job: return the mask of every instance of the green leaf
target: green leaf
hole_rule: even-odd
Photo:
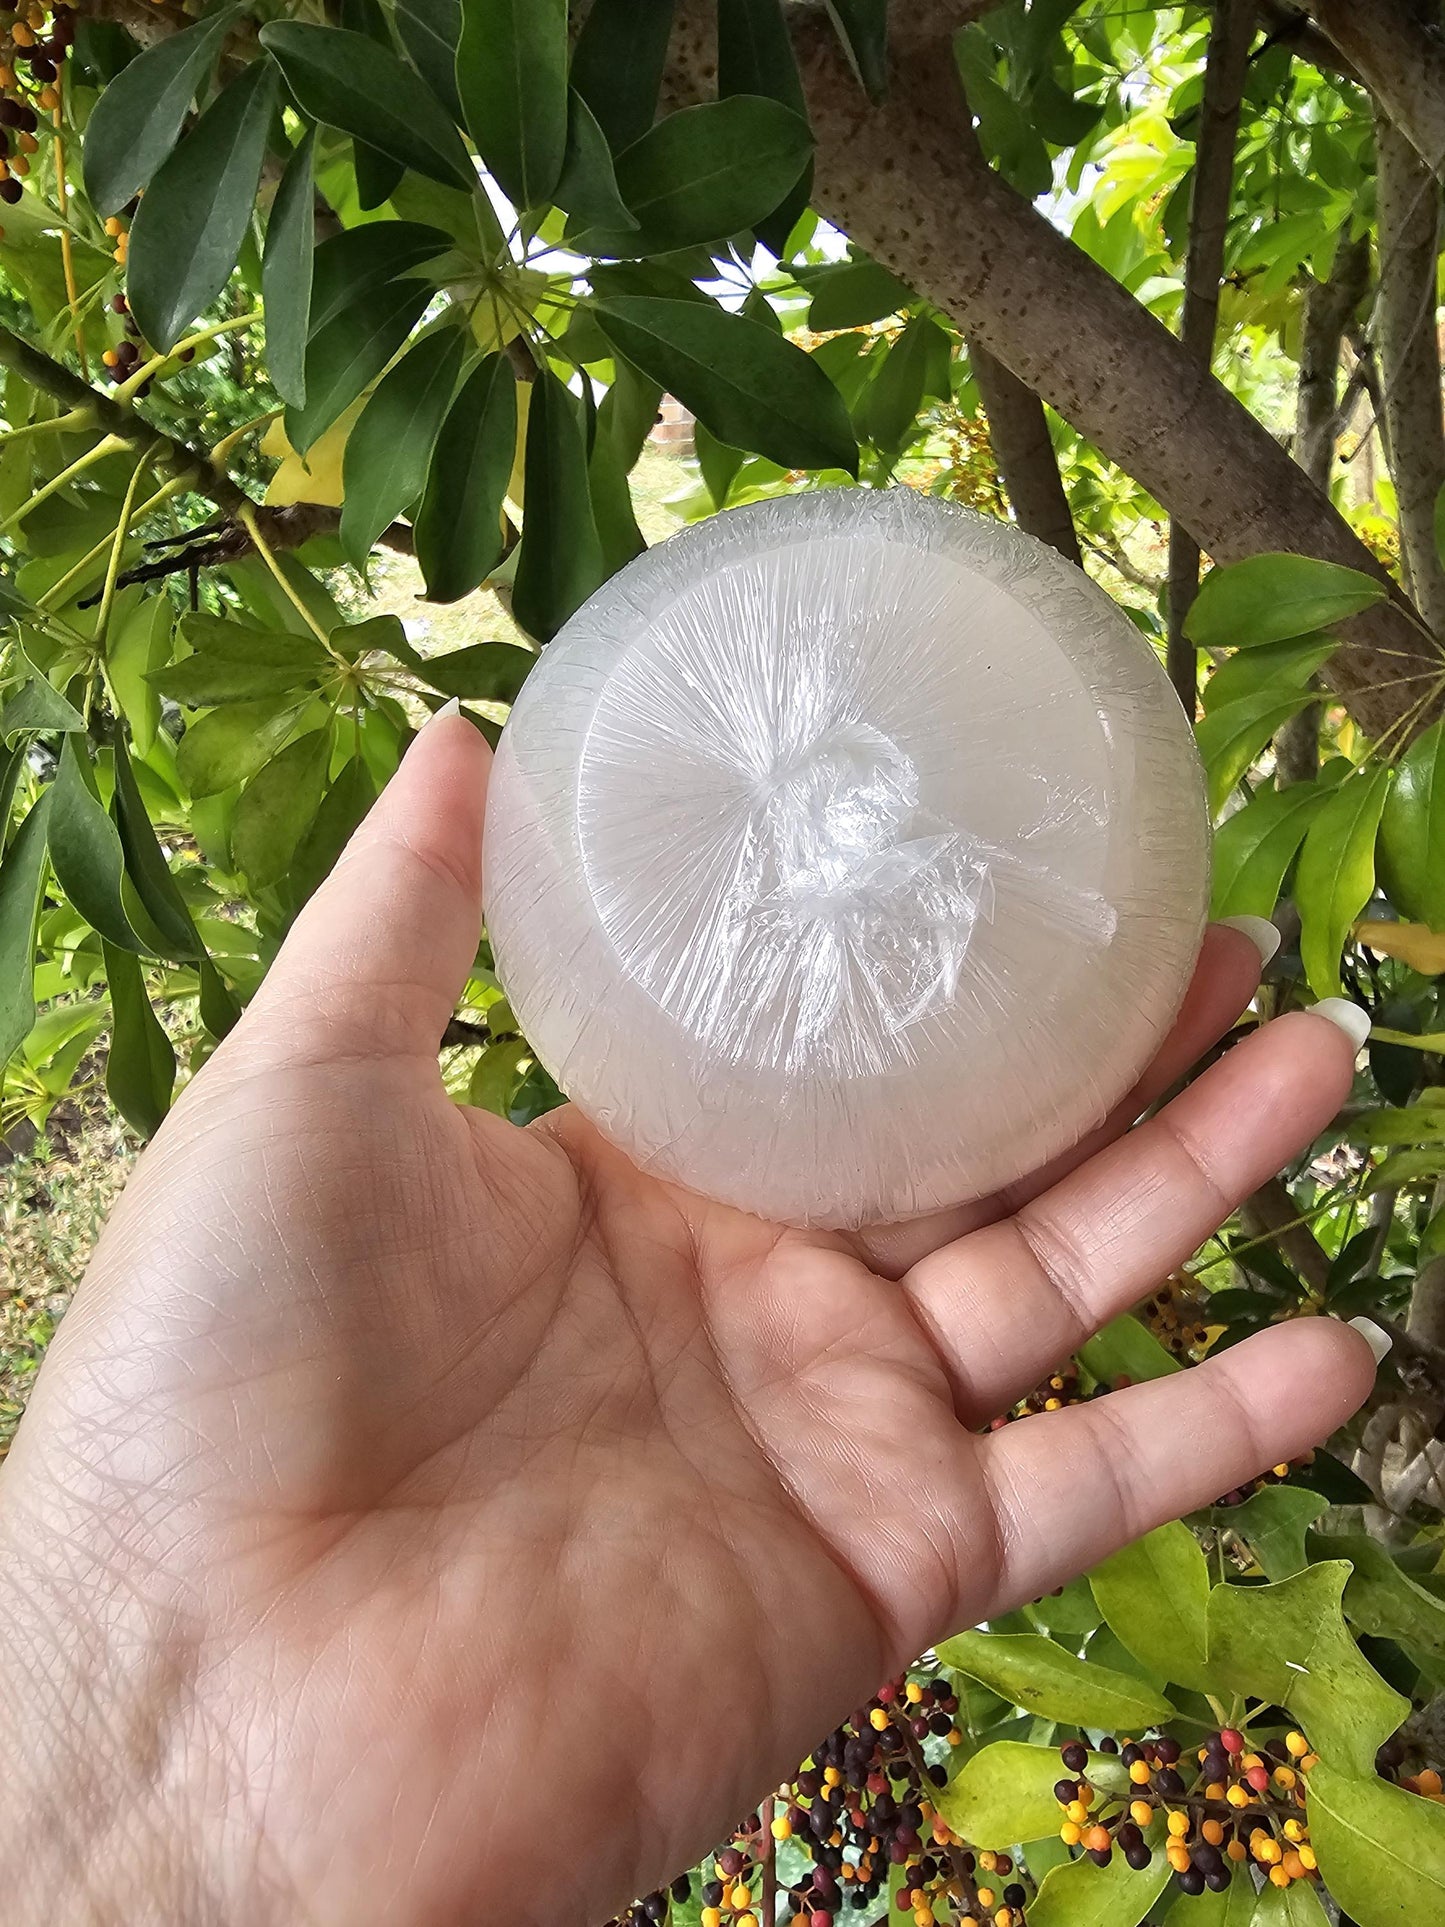
[[[1354,1569],[1342,1596],[1346,1618],[1363,1633],[1436,1652],[1445,1651],[1445,1603],[1416,1583],[1375,1540],[1363,1533],[1310,1533],[1309,1548],[1312,1559],[1348,1559]]]
[[[393,17],[402,46],[433,93],[456,121],[461,122],[461,111],[455,78],[456,52],[461,27],[461,0],[393,0]]]
[[[1311,1842],[1318,1857],[1320,1873],[1338,1904],[1364,1927],[1416,1927],[1445,1918],[1445,1808],[1363,1772],[1358,1778],[1323,1760],[1309,1773],[1308,1788]]]
[[[302,409],[287,408],[286,433],[293,448],[302,455],[387,366],[400,349],[435,291],[428,283],[400,279],[372,289],[325,323],[311,338],[306,353],[306,402]]]
[[[1125,1313],[1104,1327],[1081,1347],[1077,1355],[1080,1363],[1099,1383],[1109,1385],[1123,1377],[1134,1383],[1141,1383],[1182,1370],[1179,1363],[1135,1317]]]
[[[718,441],[701,422],[694,422],[694,452],[703,480],[715,508],[725,507],[731,486],[745,459],[742,452]]]
[[[807,122],[806,100],[782,0],[719,0],[717,23],[718,94],[725,97],[753,95],[774,99]],[[775,254],[782,255],[793,227],[808,205],[813,186],[811,157],[791,189],[766,217],[753,223],[760,237]]]
[[[1199,1896],[1180,1895],[1164,1916],[1164,1927],[1253,1927],[1257,1907],[1261,1901],[1246,1870],[1237,1868],[1229,1887],[1218,1894],[1209,1889]],[[1269,1885],[1265,1891],[1271,1893],[1281,1891]]]
[[[299,842],[318,809],[326,786],[331,750],[331,729],[325,728],[308,732],[282,750],[249,781],[237,801],[232,825],[232,853],[235,867],[258,889],[279,881],[289,870]]]
[[[609,298],[595,306],[599,321],[616,350],[688,407],[719,441],[767,456],[787,468],[840,468],[857,475],[857,444],[840,394],[812,357],[762,324],[707,304],[642,296]]]
[[[567,0],[463,0],[461,33],[456,62],[457,83],[467,127],[489,171],[516,208],[522,212],[547,206],[560,177],[567,139]]]
[[[1184,623],[1187,635],[1199,648],[1242,647],[1305,635],[1337,624],[1387,598],[1389,585],[1381,579],[1328,561],[1287,553],[1265,553],[1209,571]]]
[[[517,1038],[490,1045],[484,1049],[472,1074],[468,1091],[468,1104],[503,1117],[508,1116],[522,1062],[530,1055],[530,1048],[524,1039]]]
[[[937,323],[927,316],[914,315],[891,346],[865,392],[859,411],[861,432],[881,450],[895,455],[904,445],[922,406],[932,364],[936,360],[940,339],[947,359],[947,340]]]
[[[449,250],[452,238],[441,228],[410,221],[375,221],[330,236],[317,247],[315,253],[309,332],[314,337],[361,299]]]
[[[1306,691],[1283,697],[1271,688],[1223,705],[1202,717],[1195,727],[1196,742],[1206,767],[1211,811],[1217,816],[1235,787],[1282,724],[1316,699]]]
[[[144,948],[130,924],[122,904],[123,852],[116,826],[96,795],[75,736],[66,736],[52,793],[48,833],[50,859],[57,881],[75,910],[108,941],[124,949],[139,952]]]
[[[126,877],[123,899],[128,920],[152,954],[174,961],[193,961],[204,953],[194,924],[161,849],[137,785],[127,748],[118,731],[113,744],[114,766],[114,813],[125,859]]]
[[[579,244],[598,254],[642,254],[667,252],[696,244],[720,241],[765,219],[797,183],[812,154],[812,137],[807,122],[795,111],[765,96],[748,95],[701,103],[669,114],[616,158],[616,183],[637,227],[613,234],[601,230],[582,236]]]
[[[589,491],[607,573],[612,575],[647,546],[636,521],[626,467],[622,464],[615,437],[601,429],[599,410],[599,427],[589,459]]]
[[[445,655],[420,660],[417,668],[423,679],[442,694],[468,701],[514,702],[524,681],[539,660],[538,654],[509,643],[493,642],[468,646]]]
[[[137,753],[143,756],[150,751],[160,719],[160,698],[148,677],[169,658],[174,620],[172,605],[163,593],[139,601],[112,630],[106,654],[106,675],[121,713],[128,724]]]
[[[642,136],[652,124],[661,86],[673,18],[674,0],[594,0],[578,37],[572,59],[571,81],[591,109],[615,153]]]
[[[1002,1740],[979,1750],[935,1797],[935,1804],[949,1826],[974,1847],[987,1850],[1009,1849],[1020,1842],[1058,1832],[1059,1808],[1053,1789],[1060,1774],[1058,1755],[1052,1748]],[[1096,1766],[1102,1773],[1110,1756],[1091,1754],[1088,1771],[1092,1780]]]
[[[1331,637],[1306,636],[1236,651],[1207,679],[1201,701],[1206,715],[1228,703],[1270,688],[1280,698],[1306,686],[1311,676],[1330,658],[1339,644]]]
[[[217,1041],[223,1039],[239,1020],[240,1008],[235,997],[220,975],[209,956],[203,955],[197,964],[199,984],[198,1008],[202,1024]]]
[[[358,138],[352,137],[353,163],[358,206],[365,211],[374,210],[387,202],[406,172],[404,165]]]
[[[422,494],[438,433],[451,402],[467,344],[458,328],[443,328],[423,336],[381,379],[349,435],[343,457],[343,504],[340,527],[342,544],[354,565],[361,568],[380,535],[400,516],[411,511]]]
[[[826,0],[827,9],[855,74],[874,104],[882,101],[887,91],[888,75],[887,48],[887,0]]]
[[[232,703],[198,718],[188,726],[176,750],[177,772],[193,799],[215,795],[240,784],[256,773],[283,745],[305,705],[306,698],[280,704],[274,700]]]
[[[1342,947],[1374,887],[1374,845],[1390,782],[1390,771],[1383,766],[1348,778],[1333,790],[1308,826],[1296,868],[1294,894],[1301,918],[1300,954],[1310,986],[1319,998],[1343,995],[1340,968]]]
[[[591,501],[586,447],[576,401],[550,371],[542,368],[534,381],[528,419],[524,470],[525,516],[513,590],[513,613],[524,630],[538,641],[548,641],[606,577],[606,566]]]
[[[83,169],[86,193],[99,216],[113,215],[147,185],[171,151],[198,90],[213,65],[239,8],[228,6],[178,33],[166,35],[133,60],[103,88],[85,125]]]
[[[0,742],[8,747],[22,735],[31,735],[83,731],[86,725],[83,716],[44,677],[33,675],[6,703],[0,711]]]
[[[1290,1578],[1304,1569],[1310,1560],[1306,1547],[1308,1529],[1329,1504],[1320,1494],[1287,1484],[1262,1487],[1239,1506],[1218,1509],[1216,1516],[1221,1526],[1226,1526],[1249,1544],[1262,1570],[1272,1582]]]
[[[35,930],[45,870],[48,818],[52,797],[46,790],[31,808],[0,861],[0,1066],[6,1064],[30,1031],[35,1019],[33,984]]]
[[[415,523],[415,547],[429,599],[440,602],[453,602],[475,590],[501,559],[505,542],[500,518],[517,447],[516,379],[505,353],[485,357],[474,369],[452,403],[438,435],[427,486]],[[526,523],[530,528],[534,509],[529,455]],[[542,397],[534,393],[529,429],[534,418]]]
[[[1214,842],[1211,912],[1213,918],[1253,915],[1268,918],[1277,905],[1287,871],[1311,823],[1332,792],[1312,783],[1295,785],[1286,790],[1261,789],[1240,809],[1219,825]]]
[[[811,331],[824,333],[864,326],[893,314],[913,301],[912,292],[881,264],[868,259],[854,259],[794,272],[812,296],[807,320]]]
[[[313,170],[315,130],[309,127],[287,164],[273,204],[266,232],[262,272],[262,290],[266,328],[267,371],[281,399],[298,408],[305,402],[305,352],[308,333],[313,274],[315,220]]]
[[[554,191],[555,203],[573,217],[575,227],[630,230],[638,225],[622,199],[617,182],[613,158],[602,127],[585,100],[575,88],[570,91],[567,141],[561,175]]]
[[[1121,1852],[1115,1852],[1104,1868],[1083,1857],[1056,1867],[1046,1875],[1027,1911],[1029,1927],[1136,1927],[1171,1880],[1171,1868],[1162,1848],[1156,1850],[1148,1866],[1135,1872]]]
[[[969,1675],[1020,1708],[1043,1718],[1080,1727],[1139,1730],[1169,1718],[1174,1710],[1168,1700],[1133,1677],[1082,1661],[1043,1635],[968,1632],[945,1642],[936,1649],[941,1662]]]
[[[1211,1683],[1206,1660],[1206,1605],[1210,1584],[1206,1560],[1192,1531],[1176,1521],[1159,1528],[1111,1556],[1089,1574],[1089,1582],[1100,1611],[1115,1634],[1152,1674],[1190,1688],[1208,1692]]]
[[[261,29],[260,40],[276,59],[292,92],[305,113],[362,140],[403,166],[444,184],[470,191],[477,187],[477,175],[455,126],[423,79],[414,70],[368,36],[339,28],[277,19]]]
[[[250,703],[267,696],[282,695],[316,682],[336,667],[311,636],[258,629],[199,610],[182,617],[179,632],[194,652],[151,675],[150,680],[166,695],[189,708],[233,703]]]
[[[267,61],[254,61],[226,86],[156,173],[132,222],[126,272],[127,296],[136,323],[152,346],[168,350],[223,290],[237,262],[255,201],[268,134],[280,94],[276,74]]]
[[[1100,1612],[1086,1578],[1078,1578],[1055,1592],[1021,1608],[1030,1623],[1073,1646],[1097,1630],[1100,1624]]]
[[[135,957],[103,939],[102,949],[113,1014],[111,1041],[107,1057],[105,1080],[108,1097],[122,1116],[144,1139],[153,1136],[168,1112],[175,1081],[176,1061],[173,1046],[155,1015],[146,992],[142,970]]]
[[[329,875],[341,853],[376,798],[376,786],[363,756],[355,756],[346,763],[331,785],[298,844],[287,875],[285,885],[289,913],[293,918]]]
[[[1340,1600],[1352,1570],[1343,1560],[1312,1565],[1291,1578],[1264,1586],[1215,1586],[1208,1601],[1209,1666],[1223,1688],[1286,1707],[1297,1717],[1316,1753],[1364,1774],[1373,1773],[1375,1753],[1409,1713],[1409,1702],[1393,1691],[1365,1660],[1344,1621]]]
[[[1379,854],[1382,873],[1391,901],[1404,916],[1427,924],[1434,931],[1445,931],[1445,723],[1437,722],[1419,736],[1398,763],[1396,781],[1388,796],[1380,823]]]

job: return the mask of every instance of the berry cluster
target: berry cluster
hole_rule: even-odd
[[[19,203],[38,143],[39,113],[53,114],[60,106],[59,74],[75,35],[73,0],[54,0],[52,5],[35,0],[0,0],[0,21],[9,16],[8,24],[0,28],[0,201],[12,205]]]
[[[1253,1861],[1277,1888],[1313,1878],[1317,1869],[1306,1816],[1306,1773],[1318,1762],[1301,1733],[1291,1732],[1254,1752],[1238,1729],[1224,1728],[1187,1760],[1178,1742],[1167,1736],[1141,1742],[1102,1740],[1100,1751],[1117,1755],[1124,1781],[1113,1766],[1091,1774],[1089,1748],[1079,1740],[1060,1749],[1069,1777],[1054,1788],[1063,1814],[1060,1837],[1103,1866],[1117,1848],[1135,1870],[1149,1866],[1153,1852],[1144,1835],[1162,1818],[1165,1828],[1165,1853],[1182,1892],[1191,1895],[1228,1888],[1235,1863]]]
[[[843,1913],[885,1906],[890,1885],[900,1927],[907,1916],[919,1927],[1025,1927],[1029,1887],[1008,1853],[973,1850],[951,1830],[932,1802],[949,1775],[943,1762],[963,1738],[954,1720],[960,1705],[949,1679],[902,1676],[884,1683],[872,1700],[826,1738],[796,1775],[742,1825],[702,1871],[700,1927],[757,1927],[764,1918],[784,1927],[832,1927]],[[636,1902],[608,1927],[646,1927],[667,1917],[669,1892],[660,1890]],[[682,1901],[688,1890],[685,1878],[670,1889],[672,1899]]]
[[[123,293],[118,293],[111,299],[110,306],[113,312],[124,317],[125,338],[103,352],[102,359],[105,367],[116,382],[122,382],[134,371],[141,358],[141,338],[140,331],[131,317],[126,297]]]
[[[1204,1301],[1194,1288],[1192,1278],[1175,1274],[1139,1308],[1139,1315],[1146,1326],[1165,1349],[1185,1363],[1193,1362],[1206,1345],[1208,1336]]]

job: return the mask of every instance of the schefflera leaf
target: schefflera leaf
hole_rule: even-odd
[[[515,450],[517,415],[515,377],[504,353],[485,357],[470,375],[448,410],[436,440],[426,492],[416,519],[414,545],[431,600],[452,602],[476,589],[500,559],[503,551],[502,508]]]
[[[400,516],[411,511],[423,493],[437,438],[455,391],[466,345],[459,329],[442,328],[422,337],[382,378],[363,409],[347,441],[343,461],[344,496],[340,529],[343,546],[354,565],[361,567],[380,535]]]

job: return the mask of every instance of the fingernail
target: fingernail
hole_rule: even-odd
[[[1389,1334],[1367,1317],[1359,1316],[1348,1321],[1350,1328],[1356,1331],[1369,1345],[1377,1366],[1382,1362],[1391,1349],[1393,1341]]]
[[[1349,1038],[1357,1051],[1362,1048],[1371,1031],[1372,1023],[1370,1016],[1363,1008],[1349,999],[1333,997],[1321,1000],[1310,1007],[1311,1013],[1323,1018],[1335,1025]]]
[[[437,723],[444,719],[459,716],[461,707],[459,698],[453,697],[431,714],[425,727]]]
[[[1241,915],[1218,920],[1221,927],[1237,930],[1248,937],[1258,950],[1262,967],[1268,964],[1280,948],[1281,934],[1269,919],[1251,915]]]

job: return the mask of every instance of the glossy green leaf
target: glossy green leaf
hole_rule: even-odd
[[[343,458],[344,499],[340,528],[343,546],[354,565],[361,567],[379,537],[398,517],[411,511],[422,495],[438,434],[452,399],[467,344],[457,328],[442,328],[423,336],[382,378],[352,429]]]
[[[914,299],[909,289],[881,264],[868,259],[851,259],[798,272],[798,277],[811,295],[807,326],[815,332],[829,332],[864,326],[884,318],[907,306]]]
[[[29,1032],[35,1018],[33,975],[36,921],[45,871],[48,816],[52,799],[50,791],[44,791],[30,809],[10,845],[0,859],[0,1066],[6,1064]]]
[[[556,377],[542,368],[533,385],[527,428],[524,472],[525,516],[513,591],[513,613],[525,631],[540,642],[548,641],[606,577],[606,566],[591,501],[586,448],[578,404]]]
[[[263,257],[262,288],[266,328],[267,369],[273,385],[284,401],[299,408],[306,401],[304,360],[308,333],[313,273],[315,221],[313,170],[315,131],[309,127],[287,164],[268,220]]]
[[[160,594],[144,598],[112,628],[106,655],[106,676],[122,715],[127,723],[137,754],[144,756],[150,750],[160,718],[160,697],[148,677],[169,659],[175,614],[167,595]]]
[[[1294,897],[1301,916],[1301,957],[1309,984],[1319,998],[1343,995],[1340,968],[1342,947],[1374,887],[1374,854],[1376,835],[1388,793],[1391,772],[1381,767],[1352,776],[1335,788],[1309,824],[1296,867]]]
[[[461,0],[393,0],[393,17],[401,44],[435,96],[458,122],[462,118],[455,76],[456,53],[461,27]]]
[[[1208,1889],[1199,1896],[1179,1895],[1163,1917],[1164,1927],[1253,1927],[1259,1900],[1248,1872],[1243,1868],[1237,1868],[1229,1887],[1219,1894]],[[1266,1891],[1280,1891],[1271,1887]]]
[[[0,711],[0,742],[8,747],[23,736],[81,731],[85,728],[84,718],[45,677],[34,675],[9,697]]]
[[[1101,1615],[1087,1580],[1079,1578],[1021,1609],[1030,1623],[1071,1645],[1076,1645],[1100,1627]]]
[[[368,295],[446,252],[452,246],[451,236],[441,228],[415,221],[373,221],[326,238],[315,250],[309,333],[315,336]]]
[[[299,689],[319,680],[335,666],[312,636],[259,629],[199,610],[182,617],[179,631],[193,652],[153,674],[150,679],[165,695],[190,708],[233,703],[245,703]]]
[[[103,940],[102,949],[112,1008],[112,1035],[106,1062],[105,1083],[108,1097],[127,1122],[146,1139],[154,1135],[169,1110],[177,1067],[174,1050],[150,1003],[139,962],[127,952]]]
[[[614,437],[601,431],[599,427],[589,459],[589,491],[607,574],[613,573],[642,552],[646,545],[636,519],[626,468],[622,463]]]
[[[237,801],[232,825],[232,851],[235,867],[258,889],[281,880],[290,867],[299,842],[318,810],[326,785],[331,749],[330,728],[310,731],[283,749],[248,782]]]
[[[167,34],[126,65],[100,92],[85,127],[83,166],[86,193],[101,217],[116,213],[149,182],[173,148],[199,88],[215,62],[240,8],[226,7],[178,33]]]
[[[505,542],[500,518],[517,446],[516,380],[506,354],[493,354],[477,364],[452,403],[438,434],[427,485],[415,523],[415,549],[430,599],[440,602],[454,601],[476,589],[501,559]],[[530,527],[533,511],[529,471],[527,521]],[[537,410],[539,398],[534,395],[532,409]]]
[[[1339,623],[1387,598],[1388,584],[1381,579],[1335,563],[1288,553],[1265,553],[1209,571],[1185,621],[1186,632],[1199,648],[1244,647],[1308,634]]]
[[[653,123],[667,54],[675,0],[593,0],[573,51],[571,79],[604,131],[614,153],[641,137]]]
[[[1267,1883],[1261,1890],[1248,1917],[1248,1927],[1330,1927],[1330,1918],[1326,1913],[1314,1883],[1307,1881],[1294,1881],[1286,1890]]]
[[[1030,1927],[1137,1927],[1171,1879],[1171,1868],[1162,1848],[1156,1850],[1148,1866],[1137,1871],[1130,1867],[1122,1852],[1116,1852],[1102,1869],[1083,1856],[1053,1869],[1046,1875],[1026,1912]]]
[[[1309,1537],[1309,1549],[1312,1559],[1348,1559],[1354,1570],[1346,1585],[1343,1604],[1346,1617],[1361,1633],[1445,1653],[1445,1602],[1416,1583],[1375,1540],[1362,1533],[1313,1533]]]
[[[1100,1384],[1111,1384],[1123,1376],[1133,1383],[1142,1383],[1181,1370],[1180,1364],[1134,1316],[1125,1313],[1105,1326],[1082,1346],[1077,1355],[1080,1363]]]
[[[326,792],[312,820],[299,841],[284,884],[289,914],[293,917],[327,878],[350,838],[376,799],[377,790],[364,757],[356,755],[345,764]]]
[[[1100,1611],[1115,1634],[1153,1675],[1201,1691],[1211,1690],[1206,1658],[1206,1604],[1210,1583],[1206,1560],[1192,1531],[1176,1521],[1159,1528],[1111,1556],[1089,1574],[1089,1582]]]
[[[806,99],[782,0],[719,0],[717,22],[718,94],[724,97],[753,95],[774,99],[807,122]],[[807,207],[814,184],[811,158],[776,208],[752,224],[774,253],[781,255],[794,224]]]
[[[662,392],[659,384],[641,373],[626,360],[616,362],[614,380],[598,408],[597,435],[612,439],[621,467],[629,472],[637,462],[657,420]]]
[[[1339,1905],[1363,1927],[1423,1927],[1423,1923],[1445,1919],[1445,1808],[1363,1772],[1358,1777],[1322,1759],[1308,1777],[1310,1832],[1322,1876]]]
[[[114,767],[114,814],[125,860],[126,881],[121,892],[127,918],[151,954],[175,961],[193,961],[204,953],[192,919],[166,861],[137,784],[126,745],[118,732],[113,743]]]
[[[117,829],[95,791],[76,736],[66,737],[51,797],[48,837],[50,860],[56,879],[72,906],[106,939],[124,949],[139,952],[145,948],[130,925],[122,903],[123,853]]]
[[[860,430],[879,450],[896,455],[905,444],[921,408],[929,382],[930,369],[937,361],[940,339],[947,357],[947,340],[937,323],[927,316],[914,315],[894,341],[865,392],[857,412]]]
[[[1270,688],[1281,698],[1307,686],[1311,676],[1332,656],[1338,646],[1334,638],[1309,635],[1236,651],[1206,680],[1200,705],[1206,715],[1228,703]]]
[[[584,98],[573,88],[569,94],[568,131],[562,171],[554,191],[554,202],[571,216],[576,229],[633,230],[637,224],[620,195],[612,154],[601,126]]]
[[[1214,919],[1242,915],[1271,916],[1279,900],[1284,879],[1309,826],[1332,792],[1313,783],[1296,785],[1286,790],[1261,789],[1220,825],[1215,835],[1212,880],[1211,915]]]
[[[503,1117],[508,1116],[523,1061],[531,1054],[525,1039],[516,1038],[489,1045],[484,1049],[472,1074],[468,1090],[468,1103]]]
[[[561,174],[567,138],[567,0],[462,0],[462,27],[456,62],[457,85],[467,126],[484,162],[503,191],[520,211],[547,206]]]
[[[872,101],[878,104],[886,95],[888,79],[887,46],[887,0],[826,0],[827,9],[855,74]]]
[[[1273,689],[1267,689],[1209,711],[1195,726],[1196,741],[1206,768],[1211,811],[1218,816],[1235,787],[1283,724],[1314,700],[1306,691],[1283,696]]]
[[[264,701],[232,703],[205,714],[189,724],[176,750],[177,771],[193,799],[214,795],[241,784],[257,772],[285,742],[308,699],[278,702],[274,697]]]
[[[280,93],[276,73],[267,61],[249,63],[223,90],[155,174],[132,221],[126,272],[127,298],[138,327],[154,347],[168,349],[223,290],[237,262],[254,206],[269,131]]]
[[[1043,1718],[1080,1727],[1139,1730],[1169,1718],[1173,1710],[1170,1702],[1135,1678],[1082,1661],[1043,1635],[967,1632],[945,1642],[936,1649],[941,1662],[983,1683],[1012,1704]]]
[[[812,154],[812,136],[806,121],[794,110],[764,96],[748,95],[707,102],[670,113],[616,158],[616,185],[638,228],[614,234],[600,230],[583,236],[582,244],[602,255],[658,253],[724,239],[765,219],[797,183]]]
[[[1365,1660],[1345,1623],[1340,1600],[1352,1569],[1344,1561],[1315,1564],[1281,1582],[1255,1587],[1215,1586],[1208,1601],[1209,1665],[1222,1690],[1247,1694],[1290,1709],[1321,1757],[1364,1774],[1373,1773],[1375,1753],[1409,1713],[1409,1702],[1393,1691]]]
[[[820,366],[803,351],[763,325],[707,304],[642,296],[610,298],[597,304],[598,319],[617,351],[680,400],[724,443],[769,457],[786,468],[838,468],[857,474],[857,446],[842,398]]]
[[[976,1753],[935,1797],[935,1804],[949,1826],[974,1847],[989,1850],[1007,1850],[1020,1842],[1058,1832],[1059,1808],[1053,1789],[1060,1774],[1058,1755],[1052,1748],[1002,1740]],[[1088,1771],[1092,1780],[1096,1768],[1102,1773],[1109,1756],[1091,1753]]]
[[[261,29],[260,39],[278,63],[295,98],[308,115],[361,139],[399,164],[440,182],[471,191],[477,184],[476,172],[453,122],[424,80],[397,56],[367,36],[344,29],[292,20],[274,20]]]
[[[304,455],[317,439],[384,370],[403,345],[434,292],[429,283],[399,279],[374,288],[339,313],[311,336],[306,355],[306,401],[303,408],[286,410],[286,435],[297,452]]]
[[[1392,902],[1405,917],[1425,923],[1433,930],[1445,932],[1445,723],[1437,722],[1421,734],[1401,759],[1380,822],[1379,851],[1381,871]]]
[[[1249,1546],[1267,1577],[1274,1582],[1289,1578],[1302,1571],[1309,1562],[1307,1547],[1308,1529],[1326,1508],[1328,1503],[1320,1494],[1287,1484],[1261,1487],[1241,1505],[1217,1510],[1219,1524],[1225,1525]]]
[[[513,702],[540,657],[533,652],[508,643],[492,642],[473,645],[419,662],[419,672],[431,686],[446,695],[469,701]]]
[[[240,1006],[209,956],[202,956],[197,965],[199,985],[198,1008],[202,1023],[211,1036],[220,1042],[240,1019]]]

